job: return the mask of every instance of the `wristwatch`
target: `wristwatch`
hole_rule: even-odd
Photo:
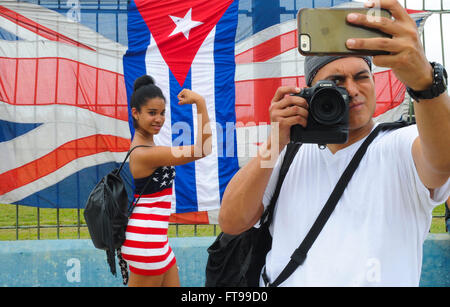
[[[431,99],[437,97],[447,90],[447,73],[445,69],[441,64],[434,62],[430,62],[433,68],[433,82],[430,88],[420,91],[415,91],[408,87],[406,88],[411,98],[418,102],[424,99]]]

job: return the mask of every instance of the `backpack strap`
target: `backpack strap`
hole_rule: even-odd
[[[336,206],[345,189],[353,174],[367,150],[369,145],[373,141],[380,131],[391,130],[403,127],[409,124],[403,121],[399,121],[397,122],[379,124],[369,135],[364,141],[357,151],[347,167],[341,176],[337,184],[316,220],[308,233],[298,248],[293,253],[289,262],[273,283],[270,282],[267,276],[265,266],[264,268],[262,276],[266,286],[272,287],[276,287],[282,283],[305,261],[308,252],[314,242],[320,233]]]
[[[130,217],[133,210],[135,206],[140,199],[143,193],[151,180],[150,179],[152,178],[149,178],[145,184],[138,198],[133,201],[132,202],[128,210],[128,217]]]
[[[142,190],[142,191],[137,199],[133,200],[128,210],[128,217],[130,216],[136,204],[140,199],[144,190],[145,190],[149,183],[151,178],[149,178],[145,184]],[[139,147],[153,147],[149,145],[138,145],[129,150],[126,157],[118,171],[120,174],[120,171],[128,158],[133,150]]]
[[[133,150],[139,147],[153,147],[149,145],[137,145],[129,150],[124,160],[121,164],[119,168],[116,173],[118,175],[119,175],[123,167],[131,154]],[[128,210],[128,216],[130,216],[133,209],[135,205],[139,200],[141,197],[142,193],[141,193],[136,201],[133,200]],[[144,191],[150,181],[150,179],[149,179],[144,186],[143,191]]]
[[[123,258],[121,251],[121,246],[115,252],[117,252],[118,261],[121,272],[123,285],[127,285],[129,279],[127,262]],[[137,145],[129,150],[124,160],[115,174],[119,175],[133,150],[139,147],[153,147],[149,145]],[[112,265],[110,262],[112,262],[114,258],[114,254],[114,250],[108,250],[107,253],[108,262],[112,268],[114,266],[114,275],[116,275],[115,270],[115,261]],[[128,209],[128,218],[129,218],[134,207],[137,201],[141,198],[142,192],[136,202],[132,201]],[[145,184],[144,191],[150,181],[149,179]]]
[[[281,166],[277,183],[274,193],[272,197],[269,205],[262,215],[260,220],[260,224],[267,223],[271,223],[273,217],[273,213],[277,202],[282,185],[290,166],[300,147],[302,143],[294,143],[290,142],[292,143],[288,143],[283,161]]]

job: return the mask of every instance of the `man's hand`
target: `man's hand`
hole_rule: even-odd
[[[432,68],[425,56],[415,22],[397,0],[369,0],[364,5],[369,8],[384,8],[390,11],[394,19],[390,19],[379,16],[368,16],[361,14],[352,13],[347,16],[348,22],[359,25],[377,29],[388,34],[392,35],[392,38],[378,38],[362,39],[354,38],[347,40],[347,48],[354,49],[381,50],[390,52],[390,55],[379,55],[373,57],[373,63],[378,66],[383,67],[391,67],[397,78],[397,79],[407,86],[417,91],[426,89],[430,87],[432,83]]]
[[[279,87],[276,92],[272,100],[269,110],[271,123],[278,123],[279,133],[279,148],[280,152],[290,141],[290,128],[294,125],[299,124],[306,128],[308,113],[308,104],[304,98],[296,96],[292,96],[289,94],[295,94],[300,92],[299,88],[285,86],[287,87]],[[275,129],[274,124],[271,129]],[[276,146],[276,144],[272,144],[272,146]]]
[[[395,0],[376,0],[366,2],[366,7],[379,7],[387,9],[391,12],[394,19],[368,17],[358,14],[349,14],[346,19],[351,23],[378,29],[393,36],[390,38],[354,39],[347,40],[347,47],[354,49],[363,49],[384,50],[390,52],[390,55],[381,55],[373,57],[374,65],[392,68],[397,78],[407,86],[417,91],[428,89],[433,83],[432,68],[425,56],[415,23],[410,17],[404,8]],[[448,144],[450,144],[450,99],[446,92],[436,97],[423,102],[414,104],[414,108],[419,136],[414,142],[412,148],[412,154],[417,171],[422,182],[430,191],[432,196],[434,189],[440,187],[448,180],[450,173],[450,157],[448,153]]]

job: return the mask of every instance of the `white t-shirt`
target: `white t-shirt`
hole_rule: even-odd
[[[310,250],[305,261],[281,286],[418,286],[421,272],[423,243],[429,231],[432,209],[446,200],[450,193],[450,180],[443,186],[435,190],[433,200],[428,190],[419,179],[411,153],[412,143],[418,134],[417,127],[413,125],[405,128],[380,133],[370,146],[348,185],[334,211]],[[303,144],[293,161],[281,189],[273,221],[270,228],[273,239],[272,249],[268,254],[266,260],[266,271],[272,283],[288,262],[294,250],[299,246],[319,214],[344,170],[363,141],[362,140],[333,154],[327,149],[320,150],[316,144]],[[268,206],[275,187],[284,154],[283,150],[276,164],[264,195],[263,202],[264,206]]]

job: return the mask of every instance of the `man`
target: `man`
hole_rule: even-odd
[[[450,140],[450,99],[445,91],[437,90],[430,97],[425,90],[434,87],[439,79],[435,75],[436,69],[426,60],[415,24],[398,2],[393,0],[380,0],[378,6],[390,10],[394,19],[367,20],[365,16],[349,14],[348,22],[378,29],[392,35],[392,39],[352,39],[347,41],[347,46],[352,49],[386,50],[391,54],[372,57],[375,65],[392,68],[398,79],[403,82],[418,101],[414,105],[417,125],[379,134],[369,148],[326,225],[309,251],[305,262],[280,286],[415,286],[419,284],[422,259],[422,246],[429,229],[433,207],[445,201],[450,193],[450,158],[448,151]],[[346,144],[328,144],[324,150],[313,144],[303,144],[293,161],[282,187],[271,226],[272,248],[266,258],[266,273],[271,283],[278,276],[313,224],[343,171],[359,146],[375,126],[372,118],[375,108],[375,88],[370,66],[370,57],[313,57],[306,59],[305,76],[310,87],[320,80],[332,80],[345,87],[351,96],[349,116],[349,138]],[[275,94],[269,109],[273,134],[280,133],[277,140],[269,138],[261,147],[258,154],[233,177],[225,191],[219,216],[219,223],[224,233],[237,234],[250,228],[259,220],[273,193],[292,124],[307,125],[308,105],[304,98],[289,95],[300,91],[292,87],[280,87]],[[262,167],[273,151],[281,153],[274,168]],[[367,2],[366,7],[374,7],[374,2]]]

